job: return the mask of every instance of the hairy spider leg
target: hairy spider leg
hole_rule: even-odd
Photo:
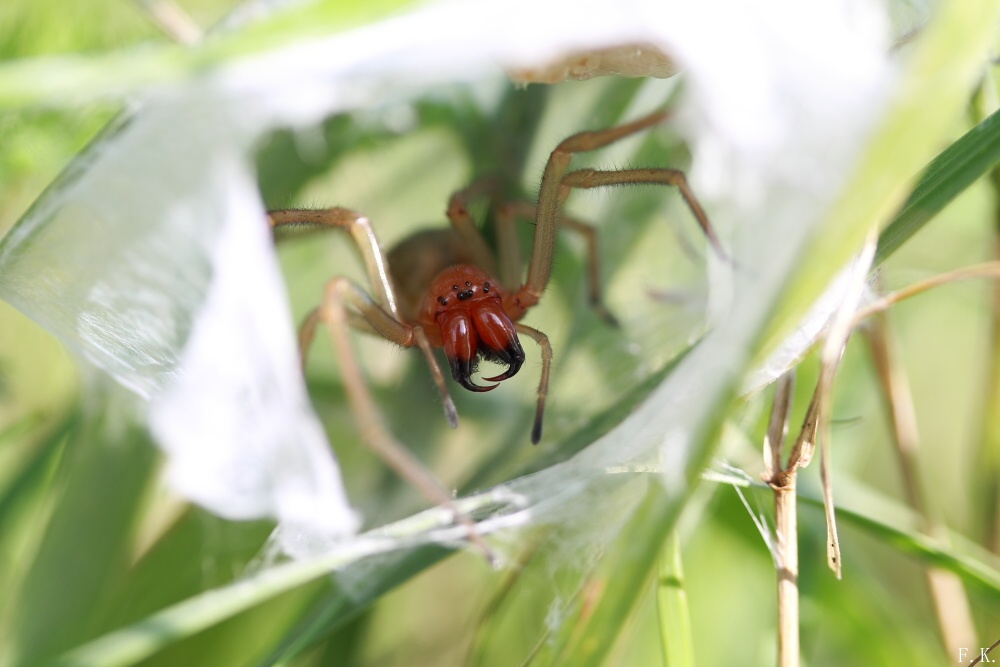
[[[496,564],[495,555],[479,534],[472,519],[458,508],[448,492],[404,446],[384,426],[352,350],[348,333],[349,322],[347,305],[360,310],[369,308],[370,298],[356,285],[344,277],[334,277],[327,284],[318,318],[326,325],[341,366],[341,373],[353,414],[363,440],[390,468],[432,502],[448,508],[453,514],[455,520],[466,528],[470,540],[486,557],[491,564]]]
[[[350,209],[335,207],[320,210],[298,209],[288,209],[274,210],[268,213],[269,222],[272,228],[284,227],[305,228],[336,228],[349,232],[362,257],[371,286],[375,294],[375,301],[396,319],[400,320],[393,284],[376,236],[368,218]]]
[[[544,408],[547,396],[551,364],[553,356],[551,346],[548,338],[543,332],[519,323],[515,323],[515,330],[530,337],[538,344],[541,352],[542,366],[537,394],[536,412],[531,433],[532,444],[538,444],[541,437]]]
[[[551,154],[545,168],[540,186],[535,219],[536,224],[534,240],[527,278],[512,300],[514,306],[526,309],[536,304],[548,283],[551,275],[556,229],[562,204],[572,188],[586,188],[616,185],[650,183],[676,186],[716,252],[725,259],[726,255],[703,209],[688,186],[684,173],[671,169],[633,169],[618,171],[601,171],[589,169],[567,172],[573,154],[601,148],[663,122],[668,116],[667,112],[661,111],[610,129],[578,133],[562,141]]]
[[[417,346],[421,351],[429,367],[449,425],[453,428],[457,427],[457,412],[446,386],[445,380],[426,335],[421,327],[404,323],[398,312],[395,292],[379,242],[367,217],[347,208],[331,208],[322,210],[287,209],[272,211],[267,215],[272,228],[287,226],[298,227],[324,227],[341,229],[349,232],[360,253],[376,296],[374,301],[366,296],[353,303],[354,310],[348,312],[348,322],[354,329],[380,336],[403,347]],[[299,328],[300,359],[304,369],[309,348],[319,321],[319,309],[315,309],[306,316]]]
[[[608,324],[615,327],[619,326],[618,321],[603,302],[600,275],[597,230],[593,225],[572,217],[564,215],[560,212],[556,220],[558,225],[580,235],[585,244],[587,256],[586,274],[587,278],[588,300],[591,307],[600,318]],[[512,228],[517,218],[535,220],[537,207],[527,202],[509,202],[497,208],[498,235],[502,234],[512,237],[516,251],[516,237],[512,232],[508,233],[505,228]],[[515,278],[515,285],[518,284],[520,271],[519,256],[515,256],[518,260],[518,273]]]
[[[561,201],[562,177],[568,169],[572,154],[599,149],[626,137],[644,130],[666,120],[668,113],[661,111],[620,126],[603,130],[582,132],[571,136],[561,142],[550,155],[545,168],[540,186],[536,211],[534,239],[527,278],[517,294],[521,306],[525,308],[535,305],[549,282],[551,274],[557,222]]]
[[[628,170],[610,171],[587,169],[576,170],[565,174],[561,182],[568,192],[568,188],[584,189],[627,184],[656,184],[676,187],[716,253],[723,259],[728,258],[703,209],[688,184],[686,176],[683,171],[667,168],[637,168]],[[565,199],[566,195],[562,195],[561,200]]]
[[[492,196],[496,195],[497,184],[495,179],[482,179],[463,189],[456,192],[451,196],[446,213],[455,231],[475,261],[476,265],[492,276],[498,276],[496,259],[468,211],[469,203],[476,198],[486,195]],[[504,276],[500,276],[502,283]]]
[[[512,294],[522,285],[523,268],[520,247],[516,230],[516,219],[523,215],[517,202],[505,202],[495,209],[497,250],[500,263],[500,277],[503,284]],[[534,216],[533,212],[529,217],[533,220]]]
[[[517,218],[535,219],[536,206],[525,202],[509,202],[499,206],[496,211],[498,241],[503,279],[508,284],[519,285],[521,271],[520,252],[515,231]],[[581,234],[587,247],[587,266],[589,301],[598,316],[612,326],[618,326],[618,322],[605,306],[601,296],[596,231],[593,226],[573,218],[561,215],[557,219],[558,224]],[[531,433],[532,444],[537,444],[540,440],[552,358],[552,350],[548,337],[539,330],[517,323],[515,329],[529,336],[539,345],[542,355],[542,369],[537,395],[536,413]]]
[[[299,329],[300,358],[304,367],[308,348],[320,323],[327,326],[341,368],[342,378],[362,441],[392,470],[421,493],[428,501],[449,508],[458,523],[466,528],[470,539],[492,564],[496,561],[494,554],[479,535],[471,518],[459,509],[448,492],[405,447],[385,429],[352,351],[347,330],[351,327],[375,334],[404,347],[416,346],[423,352],[441,396],[447,418],[452,427],[457,426],[457,413],[423,327],[406,324],[398,319],[392,285],[378,241],[367,218],[347,209],[333,208],[319,211],[303,210],[282,210],[269,212],[268,217],[271,227],[290,226],[314,226],[344,229],[350,233],[361,254],[371,280],[384,305],[377,303],[357,285],[343,277],[335,277],[327,283],[322,304],[307,315]]]

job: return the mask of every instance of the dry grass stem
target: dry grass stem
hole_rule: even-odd
[[[821,477],[824,505],[827,522],[827,548],[828,564],[839,580],[841,576],[841,561],[832,491],[830,439],[830,417],[832,410],[832,387],[834,378],[849,337],[855,326],[855,315],[867,286],[867,278],[876,251],[878,235],[877,228],[873,227],[869,232],[861,252],[855,263],[844,298],[837,310],[822,349],[820,375],[814,400],[818,401],[818,438],[821,456]]]
[[[985,544],[995,553],[1000,553],[1000,478],[995,473],[1000,467],[1000,286],[996,286],[994,294],[994,330],[992,340],[992,354],[990,382],[986,398],[982,464],[986,469],[984,495],[986,499],[984,520],[985,528]],[[889,293],[858,310],[854,317],[855,326],[874,314],[880,313],[903,300],[920,294],[930,289],[953,282],[974,278],[1000,278],[1000,261],[991,261],[944,273],[915,283],[899,290]]]
[[[775,391],[764,447],[765,472],[762,476],[775,493],[775,519],[776,541],[774,555],[778,576],[778,667],[796,667],[799,663],[799,626],[796,485],[797,470],[810,463],[817,441],[821,446],[821,473],[828,539],[827,543],[828,563],[840,579],[840,553],[834,513],[830,476],[829,429],[833,380],[853,325],[853,315],[866,288],[867,277],[875,252],[877,236],[874,228],[869,234],[862,252],[855,264],[845,296],[835,315],[822,351],[820,377],[786,465],[782,466],[781,455],[790,413],[793,378],[791,372],[779,378]]]
[[[780,377],[776,386],[764,447],[765,472],[764,479],[775,492],[775,527],[776,537],[773,553],[777,575],[777,597],[778,631],[777,647],[779,667],[796,667],[799,663],[799,626],[796,492],[795,487],[796,477],[794,464],[785,469],[781,463],[781,454],[788,426],[794,377],[793,371]]]
[[[993,660],[989,660],[988,656],[991,651],[996,648],[1000,643],[999,639],[988,648],[983,651],[973,660],[969,663],[970,667],[974,665],[978,664],[984,660],[991,662],[996,662]]]
[[[794,370],[784,375],[777,381],[768,428],[764,443],[765,481],[772,483],[776,474],[782,470],[781,453],[784,439],[787,433],[788,420],[794,383]]]
[[[820,405],[819,396],[820,386],[817,384],[795,443],[792,448],[786,468],[778,474],[785,475],[793,474],[795,470],[808,466],[814,453],[819,420],[818,412]]]
[[[985,394],[984,417],[981,438],[980,460],[982,467],[984,512],[981,520],[983,528],[983,542],[994,554],[1000,554],[1000,284],[995,283],[993,287],[992,308],[992,326],[990,346],[990,358],[987,363],[989,370]],[[1000,257],[1000,237],[997,241],[996,255]],[[995,185],[994,189],[1000,193],[1000,186]]]
[[[947,532],[937,508],[933,506],[921,483],[918,463],[919,435],[914,407],[904,366],[899,361],[897,348],[885,315],[881,313],[872,318],[866,330],[866,336],[878,377],[881,390],[890,418],[892,437],[907,501],[921,519],[920,529],[926,534],[940,540],[946,540]],[[969,602],[962,584],[956,575],[939,568],[927,567],[925,574],[941,637],[949,655],[958,655],[960,647],[978,646]]]
[[[797,537],[797,519],[795,475],[790,476],[790,486],[775,489],[775,516],[776,546],[780,559],[777,570],[778,648],[778,658],[777,663],[779,667],[797,667],[799,663],[800,646],[799,635],[798,562]]]
[[[903,300],[917,295],[935,287],[960,280],[983,277],[1000,278],[1000,261],[993,261],[962,268],[919,281],[908,286],[887,294],[857,310],[852,321],[852,327],[856,326],[869,316],[886,310],[893,305]]]

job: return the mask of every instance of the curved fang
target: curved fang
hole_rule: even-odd
[[[471,375],[472,371],[471,364],[467,363],[462,363],[459,359],[450,359],[453,378],[466,389],[475,392],[486,392],[494,389],[500,384],[486,385],[477,385],[472,379]],[[487,380],[492,381],[492,379]]]
[[[483,348],[482,353],[486,358],[508,365],[507,370],[502,374],[485,379],[492,382],[499,382],[514,376],[520,369],[525,359],[514,325],[503,309],[501,303],[499,299],[482,304],[473,311],[473,323]]]
[[[493,390],[497,385],[481,386],[472,381],[472,374],[476,365],[477,349],[477,338],[471,322],[466,311],[456,311],[443,314],[439,319],[439,323],[445,352],[448,359],[452,376],[456,382],[468,390],[475,392],[483,392]]]

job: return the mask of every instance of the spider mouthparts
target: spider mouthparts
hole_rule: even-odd
[[[484,378],[486,381],[495,382],[502,381],[514,376],[520,369],[524,361],[525,357],[523,350],[515,337],[512,344],[505,348],[497,350],[490,350],[486,356],[490,359],[508,366],[506,371],[494,377]]]
[[[487,381],[492,382],[499,382],[514,376],[519,370],[521,365],[521,361],[516,361],[518,362],[509,364],[507,370],[501,374],[493,377],[483,378]]]
[[[477,385],[472,381],[471,377],[467,377],[458,381],[465,388],[471,391],[478,392],[487,392],[496,388],[500,384],[486,385]]]
[[[499,375],[492,377],[484,378],[484,380],[491,382],[500,382],[509,378],[513,376],[517,373],[519,366],[510,366],[505,372]]]
[[[473,359],[464,360],[457,358],[449,358],[453,379],[467,390],[475,392],[486,392],[496,388],[499,384],[489,385],[478,385],[472,380],[473,364]]]

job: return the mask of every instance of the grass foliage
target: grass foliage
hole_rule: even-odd
[[[746,480],[759,478],[770,391],[738,398],[733,387],[718,396],[690,463],[692,477],[727,460],[747,505],[727,482],[708,481],[675,495],[649,470],[603,475],[586,510],[494,540],[510,566],[495,572],[475,553],[432,544],[391,551],[377,531],[319,559],[283,563],[265,550],[271,523],[226,521],[168,495],[159,482],[162,462],[145,429],[133,426],[134,399],[78,368],[52,339],[12,308],[0,302],[0,665],[148,665],[766,665],[775,662],[774,565],[749,510],[766,525],[774,517],[769,489]],[[1000,449],[989,428],[1000,411],[999,312],[993,285],[975,282],[941,288],[890,311],[922,432],[917,475],[939,530],[929,536],[924,519],[907,506],[876,375],[863,345],[851,342],[835,384],[833,442],[845,579],[837,581],[825,566],[825,532],[815,469],[802,472],[799,523],[802,655],[809,665],[957,663],[938,631],[935,606],[922,573],[932,566],[958,575],[972,613],[969,658],[1000,637],[1000,570],[997,509]],[[552,287],[532,324],[551,333],[558,346],[545,440],[537,449],[528,445],[535,373],[525,371],[488,396],[455,395],[463,427],[447,429],[418,355],[397,353],[380,341],[358,339],[357,348],[389,427],[462,496],[546,469],[579,453],[639,408],[690,351],[705,289],[701,239],[675,196],[633,188],[579,199],[578,216],[601,221],[601,256],[609,306],[624,324],[615,331],[584,308],[582,245],[569,238],[557,250]],[[531,198],[545,156],[557,140],[583,127],[615,124],[637,98],[671,99],[674,83],[605,79],[552,86],[449,88],[411,103],[405,134],[384,111],[329,118],[310,135],[315,144],[302,151],[303,135],[276,131],[256,153],[261,191],[268,206],[343,204],[368,213],[386,245],[439,218],[450,193],[481,173],[498,173],[510,197]],[[760,337],[759,355],[790,328],[875,222],[883,228],[876,262],[885,288],[994,257],[999,225],[994,169],[1000,160],[1000,116],[969,120],[961,114],[977,89],[992,90],[992,71],[968,36],[985,19],[945,12],[929,26],[906,73],[909,94],[926,94],[917,107],[907,98],[893,108],[808,251]],[[358,7],[301,14],[248,30],[199,55],[179,54],[133,7],[90,0],[88,16],[73,20],[62,2],[9,2],[0,11],[0,99],[0,228],[6,230],[118,108],[103,95],[123,83],[154,83],[288,40],[369,20],[373,11]],[[435,522],[437,516],[363,448],[356,434],[332,352],[319,340],[306,378],[314,404],[335,443],[350,497],[371,529],[388,523],[401,534]],[[322,284],[332,272],[362,275],[343,238],[318,236],[283,240],[278,249],[296,318],[315,305]],[[640,164],[666,155],[683,167],[687,150],[666,130],[629,144],[626,155],[594,158]],[[811,354],[799,364],[792,421],[802,418],[817,373]],[[63,105],[54,96],[59,76],[90,101]],[[191,8],[204,25],[228,8],[222,0]],[[679,302],[654,301],[646,292],[668,285]],[[146,45],[145,65],[130,61],[139,42]],[[934,95],[942,71],[955,79]]]

